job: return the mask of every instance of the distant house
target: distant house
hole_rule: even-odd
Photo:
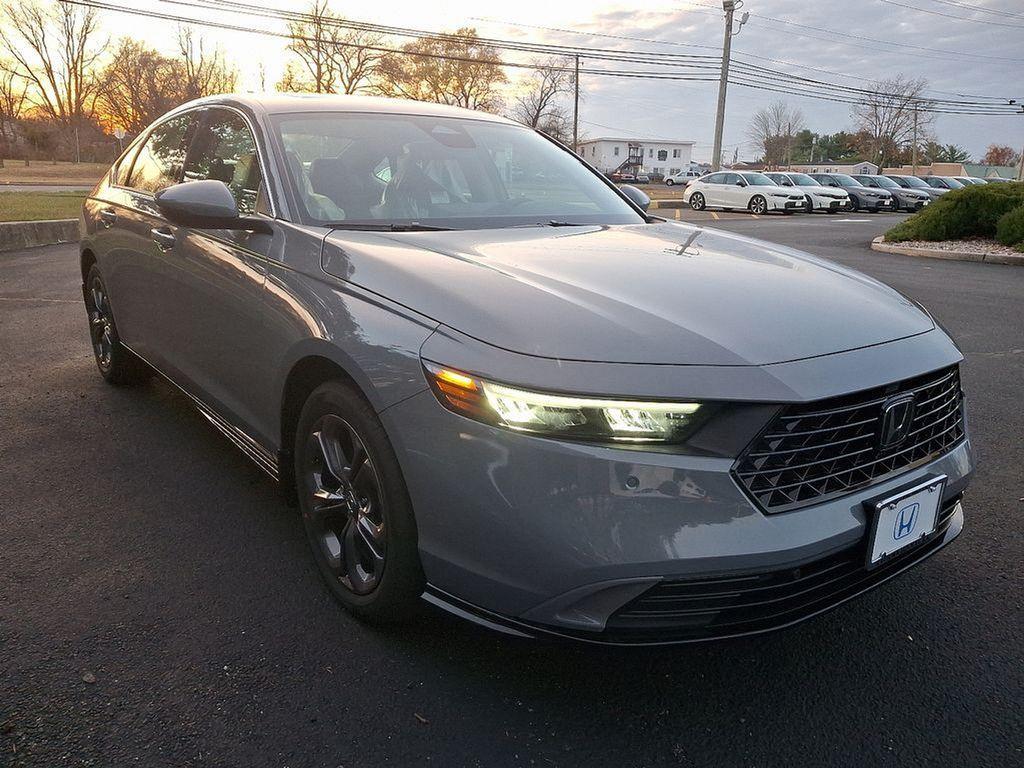
[[[1017,179],[1019,168],[1014,166],[993,166],[980,164],[962,163],[933,163],[929,164],[918,164],[917,169],[917,175],[922,176],[930,175],[941,176],[967,176],[977,178],[990,178],[997,177],[1007,179]],[[897,168],[886,168],[884,172],[889,173],[910,175],[914,173],[913,165],[903,165]]]
[[[665,175],[676,173],[691,166],[693,141],[648,139],[638,139],[607,137],[600,137],[581,141],[577,149],[579,155],[604,173],[623,172]]]
[[[876,175],[879,171],[879,166],[870,162],[848,163],[837,163],[830,161],[824,161],[812,164],[796,164],[789,166],[790,171],[805,173],[839,173],[851,175]]]

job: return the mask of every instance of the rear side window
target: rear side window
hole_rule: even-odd
[[[191,113],[172,118],[154,128],[146,140],[134,161],[127,186],[144,192],[155,193],[180,181],[188,142],[194,130],[194,119]]]
[[[210,109],[205,116],[185,166],[184,177],[186,181],[203,180],[217,180],[226,183],[234,197],[240,213],[247,216],[257,210],[262,177],[255,140],[243,118],[234,112],[222,109]]]
[[[724,174],[713,174],[703,179],[704,183],[713,184],[720,184],[725,183],[725,178]]]

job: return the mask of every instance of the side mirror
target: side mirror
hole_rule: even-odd
[[[646,212],[648,209],[651,201],[648,195],[636,187],[628,184],[620,185],[620,190],[629,200]]]
[[[234,196],[224,182],[215,180],[200,180],[180,183],[160,191],[155,196],[157,206],[163,216],[171,223],[192,228],[242,230],[269,234],[273,231],[267,221],[258,217],[240,216]]]
[[[746,182],[741,179],[736,182],[735,185],[739,187],[743,187],[747,186]]]

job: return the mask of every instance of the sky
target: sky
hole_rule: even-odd
[[[733,59],[796,74],[861,87],[872,80],[897,74],[927,78],[934,95],[952,98],[954,93],[1005,98],[1024,103],[1024,1],[1015,0],[743,0],[750,19],[733,40]],[[725,27],[720,3],[715,0],[650,0],[642,5],[600,0],[517,0],[448,0],[443,3],[378,0],[371,5],[332,0],[332,11],[351,19],[435,31],[475,25],[481,35],[496,38],[621,50],[718,55]],[[658,81],[583,75],[580,126],[582,135],[693,140],[695,160],[710,160],[718,82]],[[849,105],[730,86],[723,142],[725,158],[753,159],[758,154],[747,136],[751,113],[780,98],[803,112],[808,128],[821,134],[853,129]],[[286,40],[248,33],[201,29],[208,44],[219,43],[241,72],[240,90],[261,90],[261,79],[271,88],[287,61]],[[1024,114],[1009,116],[939,115],[932,130],[942,144],[960,144],[978,159],[992,142],[1024,149]],[[121,0],[120,5],[282,32],[282,22],[211,9],[209,0]],[[129,34],[169,53],[173,51],[173,24],[102,10],[102,29],[113,38]],[[268,8],[305,10],[306,0],[265,0]],[[530,54],[503,53],[510,60],[529,61]],[[522,70],[510,69],[509,78],[521,77]],[[594,61],[593,68],[616,66]]]

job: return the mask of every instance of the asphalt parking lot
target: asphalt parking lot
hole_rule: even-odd
[[[810,250],[881,278],[929,306],[966,352],[964,380],[979,471],[965,503],[967,528],[959,540],[934,558],[867,596],[789,630],[741,641],[666,649],[614,650],[509,640],[434,612],[414,626],[383,631],[362,626],[335,607],[311,562],[297,514],[282,503],[270,482],[165,383],[124,390],[103,384],[93,366],[81,300],[75,245],[0,255],[0,460],[4,481],[0,504],[0,765],[19,766],[719,766],[1003,766],[1024,764],[1024,556],[1022,462],[1024,363],[1024,268],[872,253],[865,244],[897,220],[894,215],[762,216],[682,213],[680,217]]]

